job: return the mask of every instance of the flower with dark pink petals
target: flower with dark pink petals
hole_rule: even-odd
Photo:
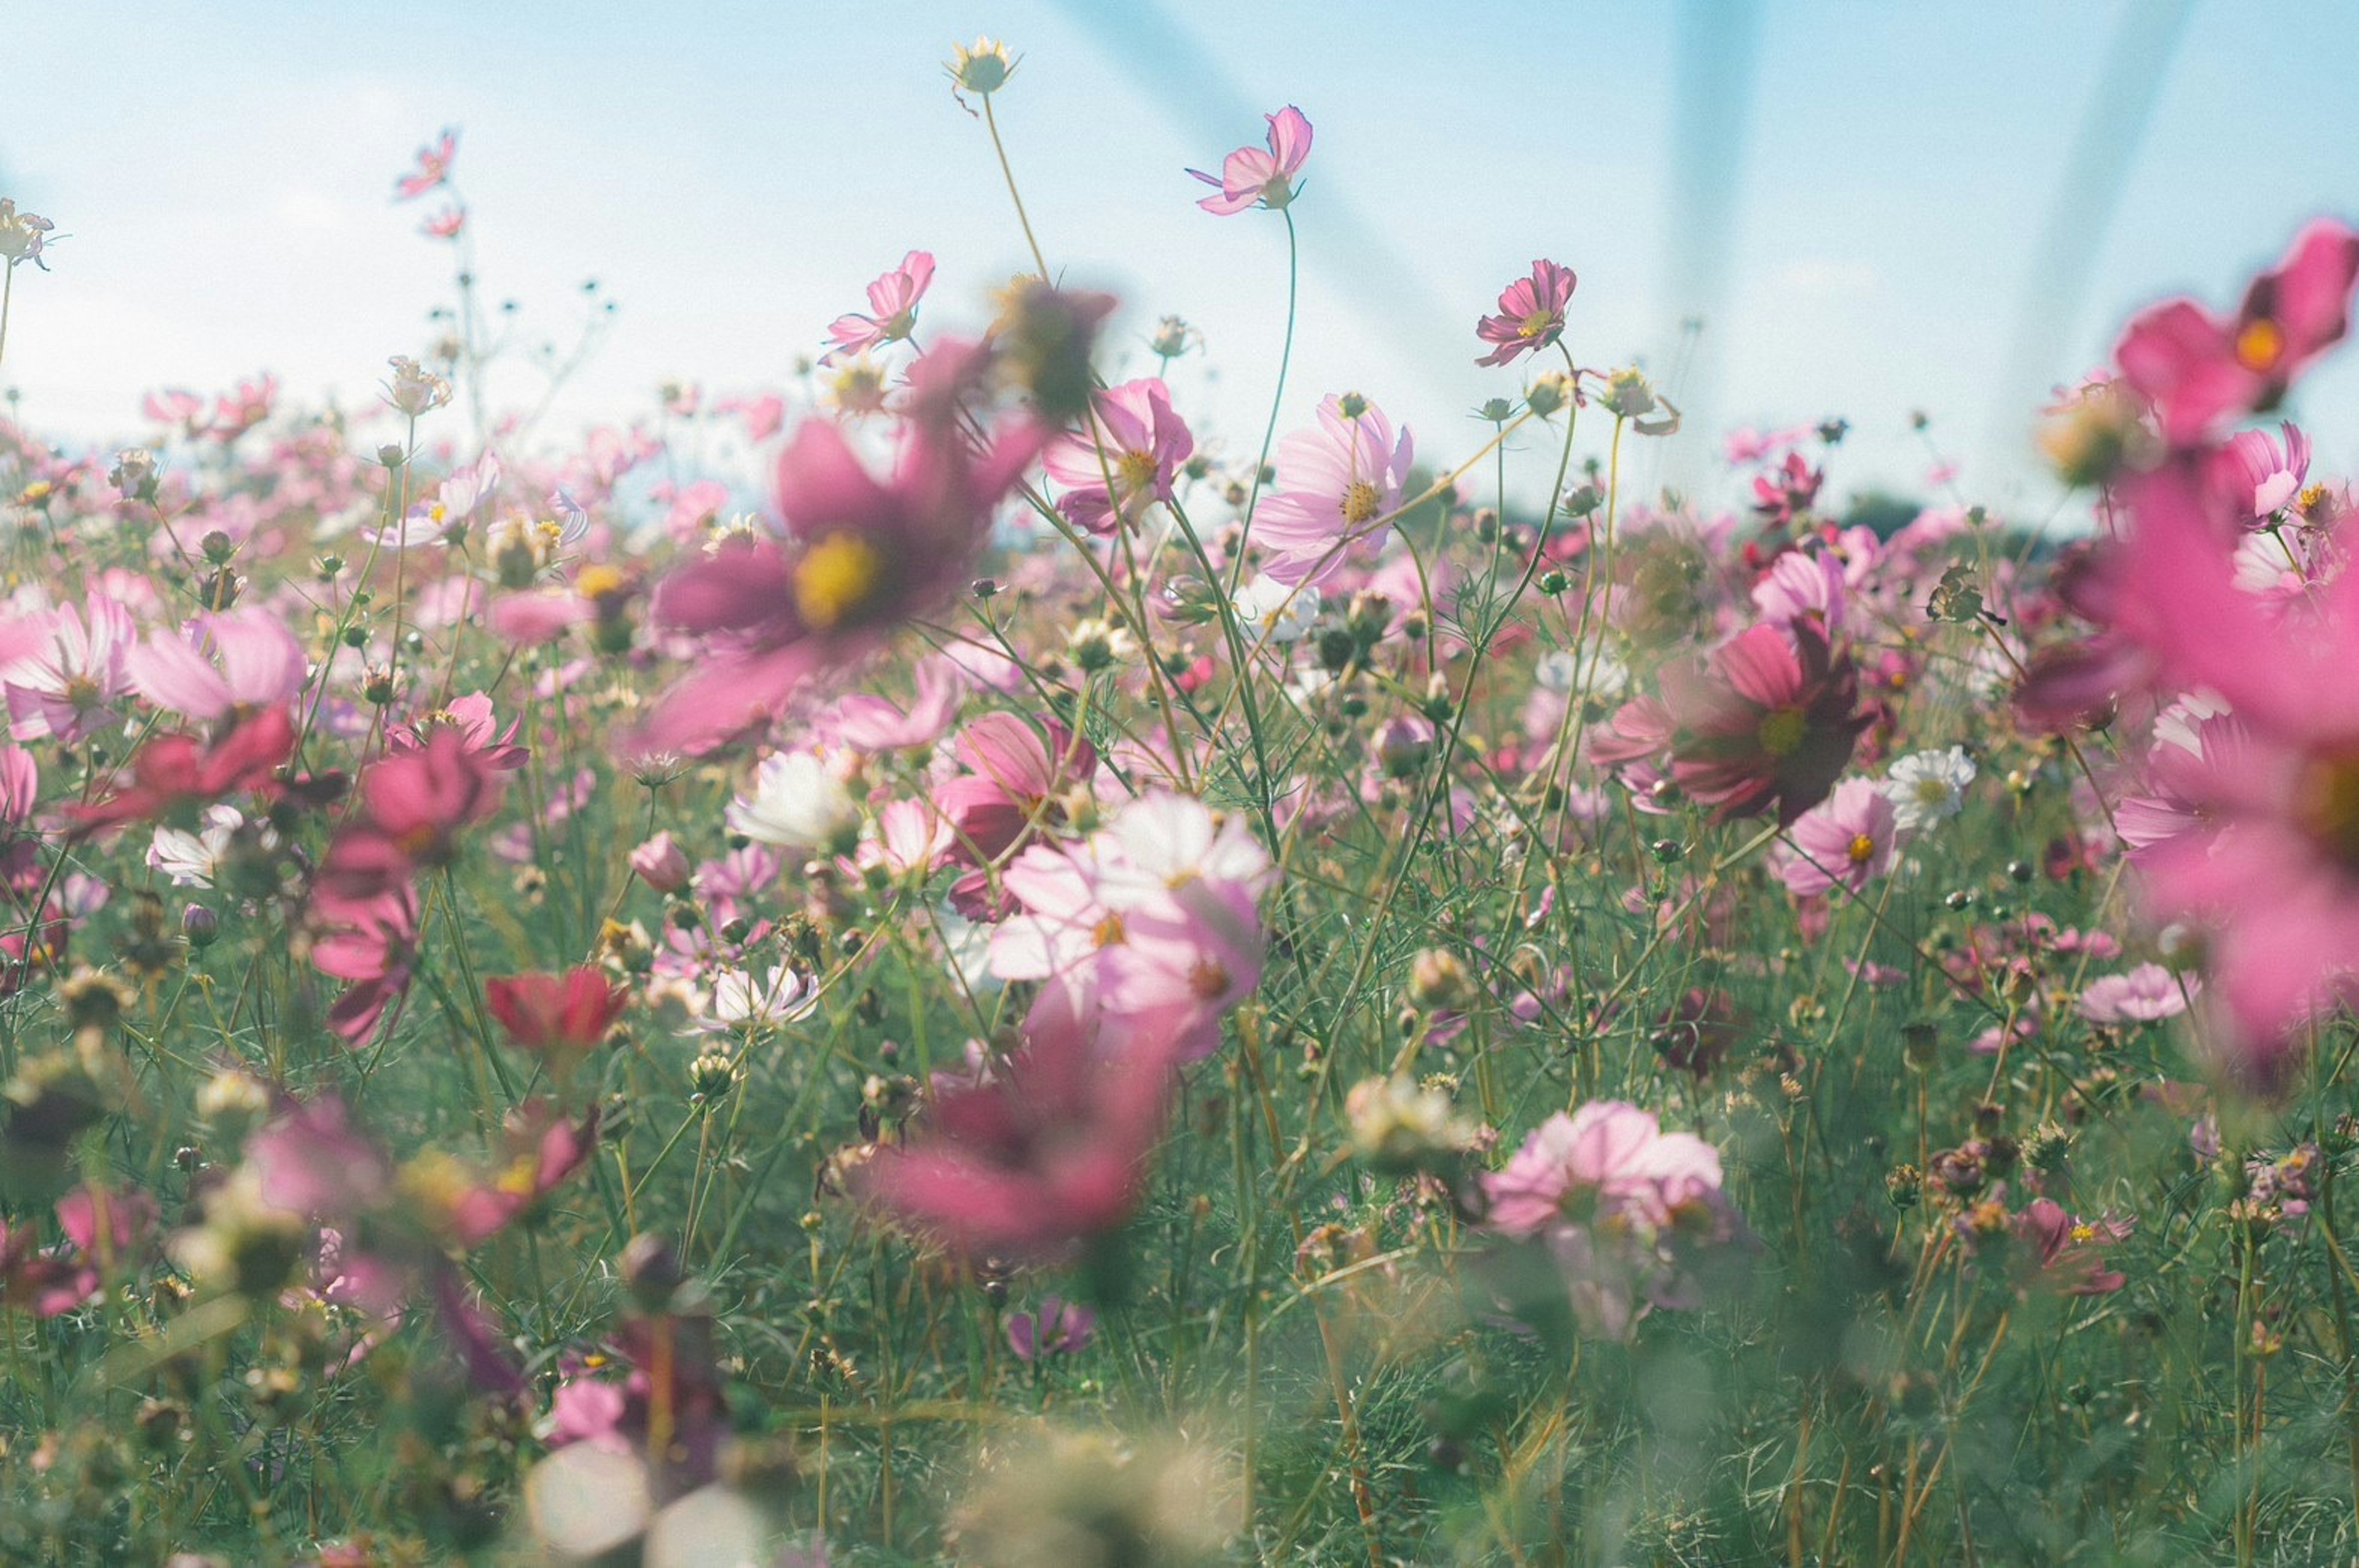
[[[1219,177],[1194,169],[1185,171],[1201,182],[1219,188],[1219,194],[1199,200],[1200,208],[1217,215],[1232,215],[1257,205],[1275,211],[1287,207],[1298,193],[1295,182],[1312,146],[1312,126],[1299,110],[1290,105],[1267,116],[1266,151],[1246,146],[1229,154]]]
[[[1524,353],[1543,349],[1558,341],[1564,329],[1566,310],[1577,282],[1575,272],[1551,261],[1539,258],[1533,263],[1531,276],[1510,283],[1498,298],[1498,314],[1482,317],[1475,327],[1478,338],[1495,347],[1475,362],[1478,365],[1494,366],[1506,364]]]

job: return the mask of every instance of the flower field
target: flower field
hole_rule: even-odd
[[[1093,264],[1027,212],[1027,149],[999,115],[1039,74],[986,38],[954,52],[947,89],[996,162],[1031,266],[985,299],[944,299],[919,214],[864,214],[886,269],[859,300],[819,301],[771,386],[673,384],[621,421],[571,433],[488,392],[500,331],[475,274],[463,140],[445,131],[395,177],[391,219],[452,260],[453,292],[365,407],[305,406],[266,374],[226,391],[157,387],[105,450],[0,420],[0,1562],[774,1564],[2329,1563],[2359,1557],[2359,1277],[2337,1187],[2359,1152],[2359,572],[2346,571],[2358,503],[2294,417],[2306,372],[2344,349],[2359,230],[2319,217],[2264,270],[2127,319],[2109,362],[2023,416],[2064,500],[2027,519],[1956,491],[1896,510],[1846,504],[1842,417],[1733,433],[1684,428],[1677,382],[1584,330],[1580,255],[1542,258],[1464,314],[1493,399],[1452,430],[1408,429],[1382,388],[1295,384],[1293,270],[1234,281],[1288,301],[1265,427],[1223,429],[1191,406],[1201,335],[1071,281]],[[1352,157],[1290,104],[1167,180],[1207,237],[1318,225],[1321,160]],[[107,235],[0,202],[0,337]],[[1684,492],[1636,481],[1674,438],[1712,453]]]

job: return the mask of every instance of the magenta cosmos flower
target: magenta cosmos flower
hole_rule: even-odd
[[[1231,215],[1258,205],[1273,210],[1284,209],[1297,193],[1293,183],[1308,157],[1313,140],[1312,125],[1299,109],[1290,105],[1267,116],[1266,151],[1250,146],[1241,147],[1228,155],[1219,178],[1198,169],[1186,170],[1196,179],[1220,189],[1220,194],[1199,200],[1201,208],[1217,215]]]
[[[828,330],[832,347],[822,358],[821,364],[833,364],[842,359],[890,342],[908,340],[914,330],[918,306],[929,285],[935,267],[935,258],[929,253],[912,249],[898,266],[875,278],[866,289],[872,314],[848,313],[837,319]]]
[[[1167,385],[1160,378],[1146,378],[1099,392],[1094,397],[1095,436],[1088,428],[1053,443],[1044,456],[1045,470],[1063,489],[1057,508],[1076,526],[1093,534],[1112,534],[1117,518],[1131,523],[1153,503],[1170,501],[1177,471],[1194,451],[1192,435],[1172,406]]]
[[[814,674],[865,656],[898,622],[948,599],[969,578],[995,508],[1039,451],[1042,436],[1030,419],[1015,417],[978,449],[957,425],[958,400],[982,376],[987,351],[945,344],[913,369],[913,399],[893,473],[882,482],[865,469],[837,426],[818,418],[803,423],[777,460],[774,495],[788,537],[729,543],[713,556],[677,569],[657,588],[653,619],[674,631],[705,637],[708,654],[698,670],[673,687],[625,744],[635,754],[704,747],[769,719],[789,694]]]
[[[2235,315],[2217,318],[2191,299],[2176,299],[2150,308],[2134,319],[2114,353],[2124,378],[2152,405],[2165,438],[2176,446],[2194,443],[2225,419],[2274,407],[2303,367],[2345,334],[2354,280],[2359,280],[2359,232],[2335,220],[2319,220],[2305,227],[2277,267],[2255,278]]]
[[[1093,1029],[1057,998],[1044,996],[1026,1022],[1024,1045],[985,1083],[940,1093],[907,1143],[880,1149],[855,1177],[862,1195],[945,1247],[966,1257],[1050,1258],[1122,1224],[1134,1206],[1152,1149],[1162,1135],[1174,1069],[1174,1038],[1162,1024],[1142,1030],[1103,1020]]]
[[[1565,324],[1565,313],[1578,279],[1572,270],[1547,259],[1535,259],[1529,277],[1516,279],[1503,291],[1498,300],[1498,314],[1480,318],[1475,330],[1480,339],[1495,347],[1475,362],[1480,365],[1504,365],[1523,353],[1549,346],[1560,339]]]
[[[1849,654],[1833,654],[1827,641],[1806,622],[1784,629],[1756,624],[1701,660],[1666,665],[1659,677],[1664,710],[1672,725],[1670,779],[1721,820],[1777,810],[1780,822],[1790,826],[1827,795],[1870,719],[1857,708],[1857,675]]]
[[[1829,799],[1795,820],[1790,831],[1791,848],[1782,848],[1773,866],[1788,891],[1799,897],[1823,893],[1839,885],[1854,893],[1890,870],[1898,837],[1897,807],[1889,795],[1872,780],[1852,779],[1837,786]]]
[[[1363,397],[1329,395],[1319,406],[1317,427],[1292,432],[1278,444],[1276,462],[1283,491],[1262,500],[1252,518],[1252,539],[1267,553],[1264,569],[1273,580],[1288,586],[1322,581],[1343,564],[1347,552],[1380,537],[1400,508],[1413,455],[1413,438],[1405,427],[1397,436],[1386,415]]]

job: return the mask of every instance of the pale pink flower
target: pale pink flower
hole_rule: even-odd
[[[1132,521],[1151,503],[1170,501],[1176,473],[1195,449],[1191,433],[1171,406],[1168,387],[1158,377],[1133,381],[1095,395],[1095,440],[1088,428],[1053,443],[1044,454],[1044,467],[1063,489],[1057,506],[1074,525],[1093,534],[1112,533],[1117,518]]]
[[[178,633],[154,633],[125,654],[124,667],[132,687],[156,706],[193,719],[216,719],[241,709],[249,711],[292,698],[304,684],[308,666],[302,645],[274,613],[256,607],[197,616]]]
[[[1792,894],[1808,897],[1841,886],[1855,893],[1891,868],[1897,838],[1897,810],[1889,795],[1871,780],[1851,779],[1838,785],[1826,801],[1798,817],[1790,828],[1791,847],[1781,846],[1772,867]]]
[[[2158,1022],[2185,1012],[2190,993],[2200,989],[2200,982],[2192,979],[2183,980],[2160,965],[2142,964],[2125,974],[2104,976],[2083,987],[2077,1006],[2082,1016],[2093,1022],[2107,1024]]]
[[[821,359],[827,365],[888,342],[908,340],[914,331],[918,307],[932,278],[936,262],[929,253],[912,249],[897,267],[877,277],[866,287],[871,315],[850,313],[836,319],[828,330],[832,348]]]
[[[1252,520],[1252,539],[1269,555],[1264,569],[1271,579],[1288,585],[1324,580],[1343,564],[1347,552],[1358,546],[1370,554],[1399,508],[1413,454],[1413,439],[1405,428],[1397,434],[1381,411],[1362,398],[1330,395],[1319,406],[1317,428],[1294,431],[1279,443],[1276,458],[1281,491],[1261,500]]]
[[[1220,177],[1191,168],[1186,172],[1204,184],[1219,187],[1220,194],[1199,200],[1200,208],[1217,215],[1232,215],[1256,205],[1274,210],[1284,209],[1298,192],[1294,184],[1312,145],[1312,126],[1299,110],[1290,105],[1267,116],[1266,150],[1242,146],[1227,156]]]
[[[444,128],[435,141],[419,149],[414,168],[397,180],[396,201],[412,200],[448,182],[454,158],[457,135],[456,129]]]
[[[8,638],[9,647],[34,641],[37,650],[0,664],[0,674],[16,740],[52,738],[71,745],[115,719],[112,706],[131,689],[125,660],[134,644],[135,629],[129,611],[114,599],[92,595],[80,611],[70,604],[40,615],[25,639]]]

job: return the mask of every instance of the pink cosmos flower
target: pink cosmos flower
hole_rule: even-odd
[[[651,838],[633,849],[628,858],[629,865],[640,879],[658,892],[670,893],[679,892],[689,883],[690,867],[686,856],[668,830],[660,830]]]
[[[1195,449],[1190,431],[1172,407],[1167,385],[1158,377],[1129,382],[1094,395],[1095,440],[1088,428],[1051,444],[1044,454],[1045,470],[1063,489],[1057,507],[1076,526],[1093,534],[1111,534],[1119,519],[1132,523],[1151,503],[1170,501],[1177,471]]]
[[[1750,597],[1763,622],[1788,625],[1806,619],[1830,642],[1843,632],[1849,589],[1844,566],[1831,551],[1784,551],[1753,587]]]
[[[2219,460],[2219,471],[2241,516],[2252,526],[2262,526],[2292,505],[2302,491],[2310,469],[2310,447],[2308,437],[2289,420],[2280,423],[2283,447],[2263,431],[2242,431],[2230,438]]]
[[[932,657],[919,661],[914,673],[915,694],[906,709],[881,696],[866,693],[847,694],[814,722],[816,736],[863,752],[887,752],[930,745],[944,732],[966,693],[966,682],[956,665],[945,658]]]
[[[836,425],[807,420],[785,449],[777,466],[776,499],[789,537],[723,545],[714,556],[674,570],[656,589],[651,612],[658,623],[707,639],[704,666],[672,687],[625,745],[634,754],[705,747],[771,719],[786,697],[814,673],[865,656],[897,621],[943,600],[968,579],[997,504],[1037,455],[1042,438],[1028,419],[1015,419],[978,451],[955,421],[957,406],[984,370],[988,351],[944,344],[912,370],[916,394],[894,473],[882,483],[864,468]]]
[[[1824,478],[1822,471],[1809,465],[1799,452],[1788,452],[1782,464],[1754,478],[1755,501],[1753,510],[1766,529],[1775,530],[1787,527],[1812,506]]]
[[[2335,220],[2319,220],[2304,227],[2277,267],[2255,278],[2234,317],[2217,318],[2192,300],[2180,298],[2152,308],[2133,319],[2114,352],[2124,378],[2152,405],[2165,438],[2177,447],[2195,443],[2223,421],[2274,408],[2300,370],[2345,333],[2354,280],[2359,280],[2359,232]]]
[[[468,215],[465,207],[454,202],[421,221],[420,232],[430,238],[449,240],[456,238],[463,229]]]
[[[307,665],[303,647],[276,614],[257,607],[195,617],[179,633],[157,633],[125,653],[123,665],[132,687],[158,707],[194,719],[208,719],[291,700],[305,682]]]
[[[1294,184],[1312,145],[1312,126],[1299,110],[1290,105],[1267,116],[1266,152],[1246,146],[1229,154],[1219,178],[1193,168],[1185,172],[1204,184],[1219,187],[1220,194],[1199,200],[1200,208],[1217,215],[1232,215],[1256,205],[1277,211],[1288,206],[1297,193]]]
[[[898,266],[871,282],[866,290],[872,315],[847,314],[837,319],[828,330],[832,347],[820,361],[827,365],[890,342],[908,340],[914,330],[918,306],[928,287],[935,270],[935,258],[929,253],[912,249]]]
[[[2083,987],[2077,1006],[2083,1017],[2099,1023],[2151,1022],[2176,1016],[2186,1011],[2189,992],[2200,989],[2200,982],[2192,979],[2183,981],[2160,965],[2144,963],[2125,974],[2104,976]]]
[[[1175,1021],[1157,1019],[1139,1028],[1106,1021],[1093,1031],[1070,1009],[1044,998],[1026,1022],[1023,1046],[984,1085],[953,1088],[936,1098],[907,1143],[880,1148],[855,1178],[863,1195],[955,1252],[971,1257],[1050,1258],[1117,1226],[1130,1214],[1146,1174],[1147,1157],[1162,1135],[1174,1065]]]
[[[2126,1281],[2125,1274],[2104,1266],[2104,1248],[2126,1238],[2134,1226],[2132,1221],[2109,1217],[2092,1222],[2078,1220],[2049,1198],[2037,1198],[2014,1218],[2014,1235],[2024,1252],[2017,1269],[2018,1281],[2026,1287],[2076,1296],[2106,1294],[2121,1289]]]
[[[1785,631],[1756,625],[1715,649],[1705,660],[1666,665],[1659,676],[1664,713],[1672,725],[1670,776],[1681,790],[1724,820],[1777,808],[1780,821],[1789,826],[1827,795],[1870,719],[1857,710],[1857,673],[1847,652],[1838,655],[1806,621]]]
[[[1498,314],[1481,317],[1476,327],[1477,336],[1494,348],[1475,362],[1480,366],[1504,365],[1522,354],[1555,344],[1563,331],[1566,309],[1578,280],[1572,270],[1543,258],[1534,261],[1530,276],[1510,283],[1498,298]]]
[[[115,599],[93,594],[80,610],[70,604],[41,615],[7,640],[8,651],[31,647],[0,665],[0,674],[16,740],[52,738],[71,745],[117,719],[112,705],[130,690],[126,660],[136,634],[129,611]]]
[[[234,794],[254,791],[275,795],[278,788],[275,773],[293,752],[294,733],[287,708],[281,704],[253,715],[209,746],[187,733],[150,736],[131,760],[132,782],[97,803],[70,807],[76,837],[101,832],[132,822],[180,814]]]
[[[1071,1007],[1131,1018],[1191,1014],[1196,1021],[1178,1046],[1184,1059],[1195,1059],[1218,1047],[1218,1018],[1257,986],[1266,946],[1257,906],[1274,874],[1266,853],[1240,817],[1219,818],[1198,799],[1158,791],[1130,803],[1106,829],[1074,846],[1034,845],[1008,865],[1003,881],[1023,911],[1004,922],[990,939],[991,969],[1003,979],[1057,980]]]
[[[444,128],[435,141],[419,149],[415,168],[397,179],[396,201],[412,200],[447,183],[454,159],[457,134],[455,129]]]
[[[993,865],[1029,833],[1061,824],[1064,811],[1054,797],[1093,780],[1100,765],[1095,747],[1052,719],[1043,719],[1038,729],[1016,714],[1001,711],[984,714],[964,728],[951,745],[951,758],[963,772],[936,787],[933,798],[949,823],[958,845],[953,860],[979,868]]]
[[[783,397],[774,393],[721,398],[713,406],[715,413],[737,415],[743,423],[747,442],[757,445],[766,440],[783,427],[787,406]]]
[[[486,1007],[516,1047],[537,1054],[581,1057],[603,1044],[608,1031],[629,1004],[629,990],[610,981],[601,969],[581,965],[560,975],[543,973],[489,978],[484,982]]]
[[[1690,1309],[1701,1303],[1701,1287],[1690,1268],[1690,1255],[1699,1249],[1731,1243],[1749,1234],[1723,1194],[1721,1159],[1712,1148],[1690,1133],[1663,1134],[1656,1116],[1622,1101],[1596,1101],[1570,1116],[1560,1113],[1540,1124],[1503,1170],[1481,1177],[1489,1206],[1486,1227],[1512,1239],[1540,1239],[1565,1273],[1575,1312],[1589,1333],[1624,1338],[1646,1308]]]
[[[1349,550],[1371,554],[1400,505],[1414,451],[1410,432],[1403,428],[1396,438],[1391,422],[1365,398],[1330,395],[1319,406],[1317,428],[1292,432],[1278,444],[1276,464],[1283,490],[1261,500],[1252,520],[1252,539],[1268,553],[1266,575],[1288,586],[1322,581],[1342,566]]]
[[[1823,893],[1839,885],[1855,894],[1891,868],[1898,836],[1897,808],[1891,797],[1872,780],[1852,779],[1840,784],[1826,801],[1797,818],[1790,828],[1791,849],[1782,847],[1773,860],[1774,870],[1789,892],[1800,898]]]

